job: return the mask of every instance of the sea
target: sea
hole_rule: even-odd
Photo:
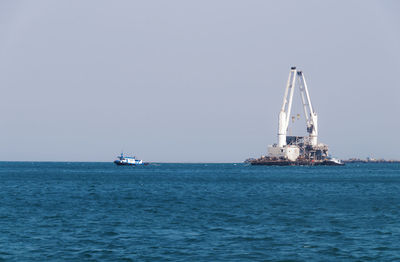
[[[400,261],[400,164],[348,164],[343,167],[322,166],[318,167],[282,167],[252,166],[240,163],[234,164],[194,164],[152,163],[147,167],[117,166],[112,163],[44,162],[0,162],[0,261]]]

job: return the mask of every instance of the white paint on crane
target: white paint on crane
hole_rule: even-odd
[[[268,149],[269,156],[273,156],[279,158],[285,158],[290,160],[291,161],[296,161],[300,154],[300,148],[294,145],[289,145],[281,147],[280,147],[276,145],[272,145],[274,146],[269,146]]]
[[[281,158],[283,157],[293,161],[297,160],[300,154],[300,150],[298,146],[292,145],[287,145],[286,141],[289,121],[293,100],[294,90],[297,82],[300,90],[303,107],[306,121],[307,131],[309,134],[309,145],[313,146],[313,147],[318,145],[318,118],[316,113],[313,108],[304,75],[302,71],[298,71],[296,67],[292,67],[290,71],[286,86],[281,109],[279,114],[278,129],[278,145],[269,146],[268,150],[269,156]]]

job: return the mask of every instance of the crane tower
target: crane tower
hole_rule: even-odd
[[[292,67],[290,71],[286,86],[281,109],[279,114],[278,129],[278,143],[268,147],[269,158],[286,159],[290,161],[294,161],[301,159],[310,161],[313,160],[322,160],[328,156],[328,148],[325,144],[318,143],[318,119],[317,114],[314,109],[311,102],[310,96],[303,72],[294,67]],[[306,130],[309,136],[287,136],[288,128],[292,106],[294,92],[297,86],[299,90],[301,97],[304,114],[306,122]]]
[[[281,109],[279,113],[278,122],[278,143],[268,146],[268,155],[257,159],[249,159],[250,165],[277,165],[281,166],[292,165],[344,165],[342,161],[328,156],[328,146],[318,141],[318,119],[317,114],[312,105],[308,89],[303,72],[295,68],[297,67],[291,67],[288,79],[286,86]],[[307,136],[296,136],[288,135],[288,129],[293,100],[294,90],[298,87],[300,92],[306,123]],[[293,115],[292,119],[296,118]]]
[[[279,147],[283,147],[287,144],[286,139],[289,121],[289,117],[290,117],[293,99],[294,90],[296,85],[299,87],[303,106],[304,114],[306,119],[307,131],[309,133],[310,141],[311,145],[316,146],[317,144],[318,131],[317,120],[317,115],[312,106],[310,97],[304,75],[302,72],[297,70],[296,67],[292,67],[289,76],[286,87],[282,105],[281,110],[279,114],[278,137],[278,143]]]

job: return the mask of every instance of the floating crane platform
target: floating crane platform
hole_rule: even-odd
[[[328,146],[318,142],[318,132],[317,115],[312,106],[308,89],[303,72],[296,69],[296,67],[292,67],[290,71],[284,95],[283,102],[279,115],[278,132],[278,143],[268,147],[268,155],[257,159],[252,159],[248,161],[251,165],[267,165],[286,166],[309,165],[315,166],[318,165],[344,165],[343,161],[328,156]],[[294,90],[297,85],[300,91],[306,124],[306,129],[309,136],[288,136],[287,134],[291,111],[293,99]]]

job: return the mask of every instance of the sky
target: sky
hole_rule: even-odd
[[[278,116],[290,67],[295,65],[304,72],[309,89],[312,102],[319,119],[319,141],[329,145],[331,154],[340,158],[365,157],[400,159],[400,141],[397,137],[400,129],[400,48],[400,2],[395,0],[371,1],[258,1],[216,0],[190,1],[181,0],[159,1],[90,1],[50,0],[24,1],[0,1],[0,161],[111,161],[122,151],[150,162],[241,162],[247,158],[266,154],[267,146],[277,142]],[[305,135],[305,123],[297,121],[290,132],[297,135]],[[295,103],[299,104],[299,92],[295,93]],[[296,106],[292,113],[302,112]]]

